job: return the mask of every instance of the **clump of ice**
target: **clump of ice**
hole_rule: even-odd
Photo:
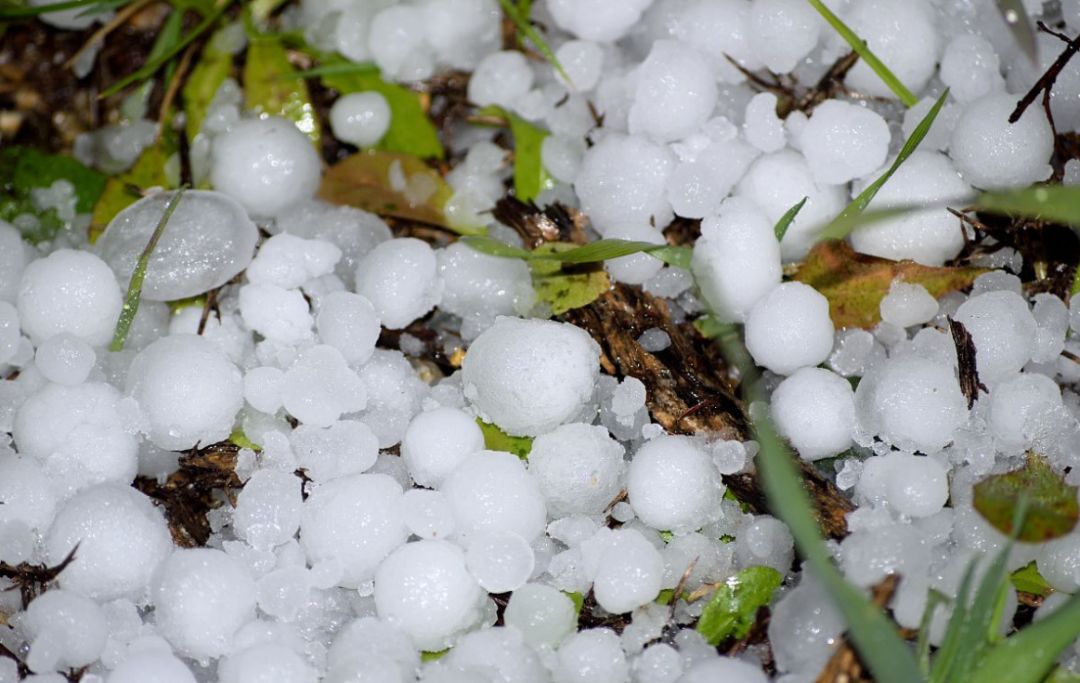
[[[576,423],[561,426],[536,438],[529,453],[529,470],[536,478],[547,502],[548,510],[553,518],[576,514],[600,514],[615,497],[621,487],[625,465],[623,461],[624,448],[611,438],[604,427]]]
[[[959,102],[964,103],[976,100],[992,92],[1004,89],[1004,80],[1001,75],[999,58],[993,46],[986,38],[968,33],[959,35],[951,39],[945,48],[941,61],[939,74],[943,83],[950,88],[950,95]]]
[[[548,321],[499,317],[493,326],[479,336],[470,346],[462,367],[462,379],[465,396],[478,408],[484,418],[513,435],[537,435],[548,431],[583,414],[592,400],[599,371],[599,347],[587,333],[573,325]]]
[[[544,645],[553,647],[575,630],[576,616],[574,604],[567,595],[548,585],[535,583],[528,583],[514,591],[506,608],[504,618],[507,625],[518,629],[522,634],[526,642],[534,647]]]
[[[703,125],[713,112],[717,96],[715,80],[708,63],[694,49],[676,41],[662,40],[654,43],[651,51],[636,73],[637,85],[634,102],[629,111],[629,132],[644,135],[661,142],[668,142],[685,138]]]
[[[994,386],[990,398],[990,413],[988,423],[1001,451],[1018,453],[1037,445],[1069,421],[1064,413],[1060,387],[1049,377],[1035,373],[1021,373]]]
[[[334,271],[343,282],[354,282],[356,266],[360,259],[380,243],[391,239],[391,232],[383,220],[375,214],[349,206],[338,206],[315,200],[298,203],[276,216],[274,223],[267,228],[273,233],[284,232],[308,239],[314,239],[329,242],[341,249],[343,255]]]
[[[337,99],[330,109],[330,123],[334,136],[343,141],[358,147],[369,147],[378,143],[388,131],[391,121],[391,111],[384,95],[374,91],[348,93]]]
[[[626,224],[645,224],[666,225],[672,216],[672,210],[663,189],[674,166],[674,157],[668,149],[639,136],[612,134],[588,149],[584,157],[580,171],[574,183],[574,188],[580,200],[582,209],[602,235],[607,229]]]
[[[356,271],[356,291],[370,301],[383,325],[392,329],[400,329],[427,313],[441,301],[442,285],[438,276],[436,255],[427,243],[414,238],[398,238],[379,244],[358,263]]]
[[[747,317],[745,331],[747,348],[757,364],[779,374],[787,375],[802,367],[820,364],[829,356],[833,346],[834,328],[830,317],[828,300],[810,286],[797,282],[788,282],[777,286],[755,304]]]
[[[779,74],[790,72],[816,47],[822,31],[823,23],[818,15],[809,4],[795,0],[755,0],[751,5],[747,23],[747,39],[755,54],[771,72]]]
[[[250,283],[273,285],[285,289],[295,289],[309,281],[331,273],[343,253],[338,247],[326,241],[305,239],[286,233],[282,233],[271,237],[260,246],[258,253],[244,272]]]
[[[484,532],[514,532],[530,543],[543,532],[546,519],[546,507],[536,479],[529,475],[522,461],[514,455],[503,451],[481,450],[465,458],[445,479],[440,488],[452,508],[459,535],[467,540],[476,534]]]
[[[277,117],[239,121],[233,128],[215,139],[212,155],[210,178],[213,187],[237,200],[251,216],[274,217],[293,205],[313,198],[320,179],[320,161],[311,141],[289,120]]]
[[[527,313],[535,301],[535,294],[532,286],[531,273],[526,263],[518,259],[499,258],[481,253],[458,241],[437,252],[438,272],[443,284],[443,292],[439,306],[441,310],[467,319],[466,328],[469,319],[477,321],[478,332],[487,326],[496,316],[522,314]]]
[[[470,78],[467,92],[469,101],[479,106],[495,105],[512,110],[528,92],[532,85],[534,74],[521,51],[512,50],[492,53],[480,61]]]
[[[599,553],[593,585],[594,595],[598,604],[607,611],[618,614],[628,612],[655,599],[661,588],[664,574],[662,557],[657,549],[637,529],[625,528],[611,532],[598,541]]]
[[[558,649],[558,659],[553,673],[557,680],[567,683],[587,682],[606,683],[619,683],[628,679],[630,667],[620,642],[619,636],[612,630],[605,628],[594,628],[581,631],[567,638]]]
[[[976,350],[976,363],[980,380],[989,385],[1010,377],[1021,369],[1031,358],[1035,350],[1035,341],[1037,326],[1025,300],[1018,294],[1008,291],[991,291],[972,297],[961,305],[955,315],[955,319],[964,325],[973,340]]]
[[[802,458],[811,461],[833,456],[850,448],[855,421],[854,393],[850,383],[845,379],[827,370],[814,367],[804,367],[785,379],[774,392],[771,399],[771,412],[780,433],[791,442]]]
[[[525,583],[532,573],[535,565],[535,555],[528,541],[517,533],[506,531],[480,532],[470,536],[466,549],[466,565],[483,589],[494,594],[513,591]]]
[[[837,100],[828,100],[815,108],[802,134],[801,147],[815,181],[825,184],[841,184],[865,175],[879,167],[885,159],[889,149],[890,133],[888,125],[880,115],[865,107]],[[843,140],[843,144],[837,144],[837,140]]]
[[[627,480],[629,500],[637,516],[646,524],[654,528],[680,534],[692,531],[713,521],[719,510],[719,502],[725,489],[709,455],[686,436],[662,436],[648,442],[636,452],[630,464]]]
[[[1053,133],[1042,107],[1030,106],[1016,123],[1009,123],[1008,119],[1016,105],[1016,98],[1006,93],[992,93],[966,105],[955,127],[950,144],[949,152],[964,179],[976,187],[988,190],[1022,187],[1047,178],[1052,173],[1049,161],[1053,151]]]
[[[261,470],[254,473],[245,483],[243,490],[238,495],[232,523],[236,535],[258,550],[269,550],[291,539],[299,528],[302,501],[301,490],[301,480],[294,473],[269,470]]]
[[[21,523],[41,533],[45,532],[51,523],[56,510],[57,498],[53,492],[50,480],[35,460],[8,452],[0,447],[0,527],[13,523]]]
[[[941,47],[941,41],[934,9],[926,0],[896,3],[885,0],[856,0],[843,18],[848,25],[907,88],[916,93],[923,89],[934,72]],[[890,87],[861,59],[848,73],[844,83],[870,97],[896,98]]]
[[[651,0],[552,0],[548,5],[548,9],[559,27],[580,38],[600,42],[614,42],[627,33],[640,18],[643,11],[651,5]]]
[[[39,343],[54,335],[66,332],[74,335],[94,346],[105,345],[111,338],[123,305],[120,288],[109,266],[98,257],[88,252],[60,248],[45,258],[33,261],[24,268],[17,295],[17,306],[22,330],[34,341]]]
[[[289,413],[305,424],[324,427],[329,426],[343,415],[361,410],[368,404],[368,394],[366,388],[356,372],[349,368],[342,354],[332,346],[318,345],[305,350],[286,371],[281,382],[282,405]]]
[[[938,311],[938,302],[920,283],[911,284],[898,280],[894,280],[890,287],[889,293],[883,298],[880,307],[881,316],[884,321],[904,328],[928,322],[934,318]]]
[[[372,304],[364,296],[342,291],[331,293],[321,299],[316,320],[316,328],[322,341],[338,350],[349,364],[361,364],[370,358],[374,350],[381,328],[379,319]]]

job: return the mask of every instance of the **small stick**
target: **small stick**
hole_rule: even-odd
[[[72,56],[64,63],[63,68],[69,69],[78,61],[80,57],[97,44],[103,43],[108,34],[122,25],[144,7],[156,0],[137,0],[123,8],[107,23],[94,32]]]
[[[1042,91],[1050,92],[1057,78],[1071,59],[1080,49],[1080,36],[1070,40],[1063,51],[1018,103],[1008,119],[1010,124],[1016,123],[1027,109],[1038,97]],[[1049,29],[1045,29],[1041,21],[1038,26],[1050,33]],[[1052,35],[1058,35],[1052,31]]]

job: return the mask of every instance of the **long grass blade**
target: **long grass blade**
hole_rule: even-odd
[[[528,15],[523,13],[512,0],[498,0],[504,12],[522,35],[530,41],[566,82],[573,87],[572,81],[551,49],[529,21]]]
[[[1080,594],[1073,596],[1048,616],[1029,625],[985,652],[977,663],[967,683],[1039,683],[1049,674],[1063,650],[1075,642],[1080,635]]]
[[[584,264],[604,261],[640,253],[647,253],[671,265],[689,270],[692,253],[692,248],[656,244],[648,242],[616,239],[602,239],[571,249],[559,252],[535,252],[511,246],[489,237],[481,236],[471,236],[460,239],[475,250],[488,255],[509,258],[519,258],[525,260],[551,260],[569,264]]]
[[[981,211],[1063,223],[1080,232],[1080,186],[1048,185],[1041,185],[1013,191],[993,192],[984,193],[976,199],[975,208]]]
[[[778,242],[782,241],[791,224],[809,199],[805,195],[801,200],[794,205],[787,211],[781,217],[774,227],[774,231]]]
[[[102,0],[67,0],[62,2],[36,6],[14,6],[0,5],[0,21],[6,21],[31,18],[44,14],[97,5]]]

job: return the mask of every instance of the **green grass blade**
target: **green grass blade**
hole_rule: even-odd
[[[996,0],[996,5],[1004,21],[1021,49],[1032,63],[1038,64],[1035,33],[1023,4],[1021,0]]]
[[[846,228],[850,223],[852,216],[862,213],[884,185],[900,167],[916,150],[929,131],[944,104],[949,91],[946,89],[908,137],[894,161],[886,171],[876,180],[864,189],[826,228],[820,236],[824,239],[843,239],[851,230]]]
[[[36,6],[0,5],[0,21],[8,21],[32,18],[44,14],[92,6],[99,4],[100,0],[68,0],[46,5]]]
[[[583,264],[600,262],[640,253],[647,253],[671,265],[689,270],[692,248],[656,244],[648,242],[614,239],[602,239],[574,248],[559,252],[534,252],[507,245],[492,238],[483,236],[470,236],[460,239],[477,251],[493,256],[531,260],[550,260],[570,264]]]
[[[873,70],[905,106],[910,107],[917,103],[917,98],[873,53],[862,39],[856,34],[820,0],[807,0],[815,8],[832,28],[837,31],[866,64]]]
[[[1073,596],[1044,619],[1031,624],[983,653],[967,683],[1039,683],[1050,673],[1062,651],[1080,637],[1080,594]]]
[[[948,601],[947,596],[934,589],[929,589],[925,608],[921,620],[917,639],[916,650],[920,668],[925,677],[929,677],[931,672],[930,657],[930,631],[937,608]]]
[[[978,197],[974,205],[977,210],[1026,218],[1056,222],[1071,226],[1075,230],[1080,231],[1080,186],[1046,185],[1011,191],[985,193]]]
[[[572,81],[556,57],[554,53],[529,21],[528,15],[523,13],[512,0],[498,0],[506,15],[516,27],[520,34],[529,40],[567,83],[573,86]]]
[[[946,631],[933,663],[929,683],[945,683],[954,667],[959,643],[969,607],[969,597],[974,577],[976,561],[972,560],[966,568],[956,597],[954,601],[953,613],[947,626]]]
[[[777,241],[782,241],[789,227],[809,199],[805,196],[793,206],[779,219],[774,228]]]
[[[1006,587],[1007,578],[1006,563],[1012,545],[1010,542],[996,557],[984,574],[975,593],[972,604],[967,612],[957,645],[953,670],[958,673],[972,671],[981,653],[987,645],[990,631],[996,628],[995,615],[999,615],[1000,594]]]
[[[166,225],[178,206],[186,190],[182,188],[173,194],[168,203],[161,218],[139,258],[134,269],[112,340],[108,349],[113,352],[118,352],[122,350],[133,321],[139,307],[142,286],[150,258],[164,232]]]

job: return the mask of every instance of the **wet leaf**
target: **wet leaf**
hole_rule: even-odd
[[[782,584],[783,576],[773,568],[761,566],[753,566],[740,571],[718,587],[704,608],[696,628],[713,647],[730,638],[738,639],[746,636],[755,622],[758,609],[769,604],[775,591]]]
[[[428,158],[443,159],[445,153],[436,128],[427,115],[419,94],[403,86],[386,82],[376,67],[355,64],[342,59],[324,61],[319,68],[330,70],[321,74],[322,84],[343,94],[367,91],[379,92],[386,99],[391,112],[391,122],[386,134],[376,146],[377,149]]]
[[[202,52],[200,58],[184,85],[182,93],[185,115],[185,129],[188,140],[193,140],[199,131],[213,98],[224,81],[232,73],[233,55],[217,47],[220,40],[220,33],[213,35]]]
[[[607,272],[601,267],[595,264],[593,269],[566,271],[559,262],[545,259],[540,259],[529,262],[533,272],[533,284],[538,300],[551,304],[552,315],[559,315],[573,309],[588,305],[609,289],[611,284]],[[566,243],[545,243],[532,252],[540,254],[576,249],[577,245]]]
[[[334,165],[324,174],[318,197],[334,204],[354,206],[377,214],[411,220],[447,228],[463,234],[478,234],[483,232],[482,227],[453,225],[444,212],[444,207],[453,192],[440,175],[416,156],[373,150],[366,150],[353,155]]]
[[[1036,562],[1032,562],[1013,572],[1010,577],[1011,582],[1013,586],[1017,591],[1027,593],[1041,597],[1045,597],[1051,593],[1053,589],[1042,576],[1038,570]]]
[[[286,50],[280,38],[274,35],[257,35],[250,38],[243,75],[243,82],[246,108],[262,114],[280,116],[294,122],[300,130],[318,146],[321,133],[318,117],[306,85],[303,81],[295,78],[296,71],[289,61]]]
[[[177,179],[170,169],[170,161],[176,150],[172,141],[164,137],[159,142],[145,149],[130,170],[120,175],[109,178],[101,195],[94,207],[89,232],[89,241],[94,242],[118,213],[142,197],[142,193],[153,187],[174,188]]]
[[[921,284],[936,298],[971,285],[975,278],[988,270],[974,267],[929,267],[910,261],[895,261],[857,253],[845,242],[828,241],[816,245],[799,268],[793,279],[814,287],[829,300],[831,317],[836,327],[872,327],[880,321],[880,302],[887,294],[894,279],[898,278],[909,283]]]
[[[0,196],[7,197],[28,198],[32,189],[49,187],[57,180],[66,180],[72,184],[76,198],[76,213],[89,213],[103,190],[107,177],[103,174],[86,166],[70,156],[49,154],[28,147],[16,146],[6,146],[0,153]]]
[[[510,128],[514,143],[514,172],[513,177],[515,194],[518,199],[528,202],[534,200],[541,192],[554,186],[554,182],[543,166],[541,156],[541,148],[543,141],[549,134],[526,120],[497,106],[488,106],[478,111],[479,116],[503,118]]]
[[[1015,511],[1022,496],[1028,499],[1029,507],[1017,536],[1018,540],[1031,543],[1043,542],[1064,536],[1074,529],[1080,516],[1080,505],[1077,498],[1077,487],[1066,484],[1062,475],[1053,469],[1045,458],[1030,452],[1023,466],[1010,472],[988,476],[974,486],[973,507],[993,526],[1006,535],[1012,535]]]
[[[447,648],[437,651],[421,651],[421,662],[430,662],[439,660],[449,652],[451,648]]]
[[[484,437],[485,447],[490,450],[509,452],[525,461],[532,447],[533,437],[520,437],[508,435],[495,425],[477,418],[476,422],[480,427]]]

